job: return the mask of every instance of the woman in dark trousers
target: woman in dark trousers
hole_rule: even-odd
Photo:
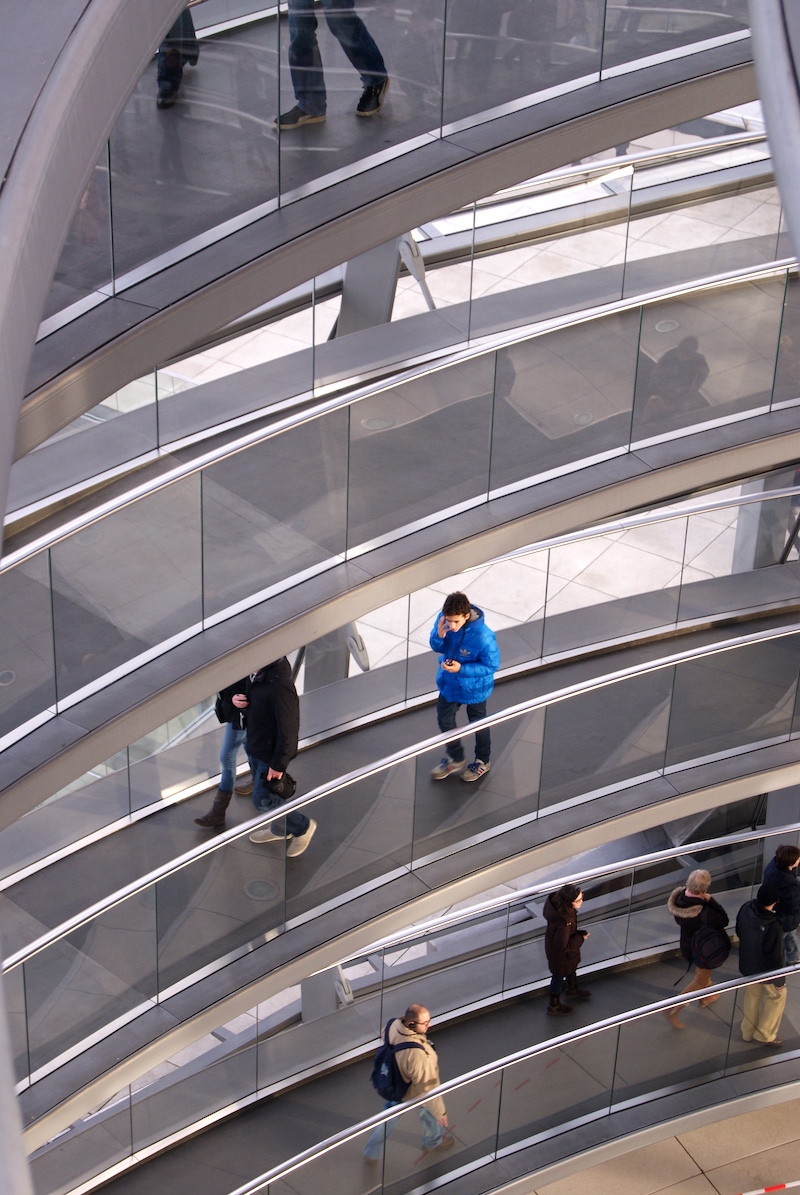
[[[545,938],[545,950],[551,976],[547,1014],[552,1016],[567,1015],[573,1012],[572,1006],[560,1003],[560,995],[566,982],[567,995],[580,1000],[591,999],[591,992],[578,987],[576,973],[580,960],[581,947],[589,932],[577,929],[577,915],[583,903],[583,895],[579,887],[567,883],[555,893],[548,896],[542,912],[547,922]]]
[[[666,905],[680,929],[680,953],[689,964],[693,963],[692,944],[698,930],[708,927],[724,931],[729,919],[724,909],[710,894],[711,875],[707,870],[700,869],[690,872],[685,888],[674,888]],[[710,986],[712,981],[712,971],[696,965],[695,973],[688,985],[681,990],[683,994]],[[663,1012],[677,1030],[685,1028],[680,1020],[681,1005]],[[699,1001],[704,1005],[712,1003],[720,997],[713,995]]]

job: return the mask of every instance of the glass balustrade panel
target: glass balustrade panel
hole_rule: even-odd
[[[800,1049],[800,1033],[797,1028],[800,1009],[800,978],[796,972],[785,976],[785,986],[757,982],[736,991],[736,1006],[733,1014],[726,1073],[733,1074],[755,1070],[781,1061],[783,1057]],[[775,1037],[783,1043],[779,1050],[764,1044],[765,1039]]]
[[[537,709],[489,728],[492,771],[473,786],[468,786],[459,775],[447,775],[442,779],[439,772],[447,747],[425,752],[416,761],[416,791],[414,837],[414,857],[416,866],[454,852],[455,848],[523,826],[536,818],[539,799],[542,745],[545,719],[544,709]],[[485,740],[475,741],[475,732],[467,729],[463,712],[452,742],[460,741],[466,762],[483,757],[478,751],[486,752]]]
[[[591,172],[531,185],[526,194],[503,193],[477,207],[470,332],[473,338],[622,299],[632,167],[611,162],[606,174]]]
[[[17,512],[123,465],[152,451],[158,446],[158,423],[156,414],[154,374],[149,374],[126,385],[86,412],[14,463],[11,471],[8,510]]]
[[[732,506],[690,516],[679,613],[679,620],[699,619],[727,611],[747,611],[764,607],[777,607],[794,599],[798,588],[798,563],[796,547],[790,544],[800,512],[797,496],[771,498],[765,488],[764,501]],[[744,493],[759,492],[764,486],[763,480],[742,486]],[[784,560],[788,545],[791,559]]]
[[[299,1073],[328,1063],[374,1041],[380,1034],[381,990],[380,952],[338,965],[302,979],[300,983],[264,1001],[258,1007],[258,1070],[260,1090],[268,1089]]]
[[[422,1186],[442,1179],[449,1173],[490,1161],[495,1151],[500,1094],[500,1075],[491,1075],[467,1083],[447,1093],[443,1100],[406,1111],[384,1127],[377,1128],[370,1143],[363,1148],[363,1156],[369,1158],[377,1154],[378,1168],[382,1161],[383,1191],[411,1192]],[[448,1125],[445,1135],[437,1121],[445,1107]],[[362,1169],[369,1170],[376,1167],[365,1166],[362,1158]]]
[[[589,932],[581,951],[581,969],[609,963],[625,955],[631,912],[633,873],[629,871],[589,878],[580,884],[584,899],[580,915],[580,928]]]
[[[0,740],[53,708],[56,699],[53,646],[53,631],[48,553],[42,552],[0,574],[0,729]]]
[[[772,181],[772,164],[768,157],[762,161],[746,162],[749,155],[743,146],[743,163],[728,164],[733,156],[728,149],[688,163],[682,161],[636,166],[625,265],[625,297],[652,292],[700,279],[764,265],[776,260],[781,217],[780,197]]]
[[[105,827],[127,817],[130,811],[127,749],[123,749],[70,783],[0,832],[0,876],[9,876],[49,856],[59,850],[88,837]],[[86,906],[85,892],[75,892],[76,912]],[[66,916],[63,902],[60,907],[60,916]],[[19,942],[12,949],[16,949],[27,943]],[[4,942],[8,926],[3,926]]]
[[[304,285],[268,304],[257,313],[258,323],[237,335],[205,346],[198,352],[179,360],[162,364],[157,371],[159,434],[161,444],[169,444],[214,426],[239,419],[246,429],[246,416],[272,408],[281,409],[292,404],[291,399],[311,391],[313,384],[313,343],[315,316],[313,287]]]
[[[19,1082],[27,1078],[30,1072],[28,1057],[26,1008],[25,1003],[25,991],[23,967],[20,965],[12,970],[5,972],[2,979],[6,1010],[6,1016],[12,1055],[15,1081]]]
[[[604,5],[601,0],[585,0],[579,5],[564,6],[556,0],[542,0],[538,5],[515,5],[510,11],[504,0],[453,0],[448,4],[445,49],[445,87],[443,119],[445,125],[473,116],[474,112],[506,105],[520,106],[521,99],[531,102],[537,94],[568,88],[578,80],[591,82],[600,71]],[[476,96],[483,97],[480,105],[476,104]]]
[[[497,352],[490,488],[495,493],[519,488],[536,478],[565,471],[576,462],[620,453],[629,443],[640,313],[636,310],[550,333]]]
[[[654,672],[634,677],[549,705],[546,712],[540,786],[540,807],[552,810],[616,788],[629,786],[651,778],[663,768],[669,721],[673,669],[664,668]]]
[[[276,825],[279,831],[301,836],[306,818],[316,823],[313,839],[300,856],[289,856],[286,861],[286,919],[290,926],[327,912],[373,889],[385,886],[392,890],[391,881],[405,878],[410,867],[414,808],[414,760],[408,760],[364,779],[348,784],[330,797],[324,797],[301,810],[304,819],[292,826],[288,819],[277,819]],[[301,775],[298,768],[298,782],[308,792],[324,779],[308,772]],[[269,855],[278,854],[281,849],[281,843],[259,848]],[[349,922],[353,915],[344,910],[342,916]],[[290,853],[293,848],[291,840],[286,849]]]
[[[195,27],[198,34],[207,33],[215,27],[230,21],[241,21],[246,30],[251,27],[253,21],[247,21],[247,17],[256,18],[265,14],[271,14],[273,6],[265,0],[203,0],[197,6],[193,7],[192,12]]]
[[[391,1017],[400,1016],[411,1003],[419,1003],[428,1008],[434,1022],[431,1034],[435,1036],[436,1021],[447,1014],[498,997],[503,990],[508,916],[507,908],[500,908],[461,923],[435,930],[384,948],[382,993],[383,1001],[381,1029]]]
[[[158,954],[158,982],[160,994],[184,986],[243,954],[247,950],[270,940],[283,930],[285,889],[284,843],[255,844],[245,835],[157,881],[156,887]]]
[[[220,774],[220,752],[224,730],[214,714],[214,698],[208,698],[153,730],[130,746],[131,811],[174,798],[187,789],[199,785]],[[195,843],[189,838],[184,849],[189,850]],[[238,755],[238,762],[244,762],[243,748]],[[177,824],[172,831],[177,832]]]
[[[127,666],[174,637],[183,637],[200,626],[201,610],[200,478],[194,475],[154,493],[78,532],[51,548],[57,683],[59,699],[75,694],[100,677]]]
[[[631,637],[674,625],[677,618],[687,519],[677,518],[657,523],[612,529],[600,535],[584,537],[550,548],[543,655],[555,655],[594,643]]]
[[[274,208],[278,192],[277,132],[272,123],[277,110],[278,50],[276,20],[270,19],[249,26],[244,37],[235,30],[195,42],[187,31],[172,29],[145,71],[114,128],[110,141],[111,185],[116,289],[129,287],[164,264],[188,254],[234,229],[243,219],[252,220]],[[139,302],[146,302],[151,290],[153,303],[164,284],[157,276],[134,292]],[[169,106],[157,107],[158,91]]]
[[[372,1195],[377,1190],[382,1190],[380,1183],[380,1168],[364,1162],[364,1149],[370,1137],[370,1131],[363,1131],[336,1147],[334,1153],[327,1153],[316,1157],[290,1171],[286,1176],[272,1181],[259,1190],[259,1195],[317,1195],[323,1189],[327,1195]],[[336,1121],[342,1120],[341,1129],[373,1114],[380,1109],[370,1105],[362,1116],[350,1114],[346,1116],[337,1115]]]
[[[398,7],[392,0],[375,0],[369,5],[325,1],[315,10],[307,0],[294,3],[280,25],[280,180],[282,196],[293,196],[300,188],[333,182],[341,170],[380,164],[438,133],[441,119],[442,44],[444,33],[445,0],[427,0]],[[286,118],[297,107],[313,121],[298,123]]]
[[[101,1107],[57,1137],[56,1141],[43,1146],[29,1157],[30,1173],[37,1195],[64,1195],[118,1163],[130,1157],[132,1149],[130,1092],[127,1087]]]
[[[351,409],[348,505],[348,548],[364,547],[435,521],[478,503],[485,497],[488,483],[494,355],[489,354],[386,390],[354,404]]]
[[[24,966],[31,1071],[33,1075],[99,1031],[107,1031],[114,1023],[122,1024],[152,1006],[156,993],[156,937],[155,892],[152,886],[129,897],[25,961]]]
[[[800,660],[800,636],[790,636],[781,639],[747,645],[739,649],[719,652],[700,659],[685,661],[677,665],[666,755],[667,767],[679,766],[689,761],[710,760],[787,739],[791,729]]]
[[[603,47],[603,70],[622,67],[642,59],[668,60],[684,47],[711,39],[728,38],[747,29],[749,24],[746,0],[657,0],[622,0],[608,7],[605,21]]]
[[[69,308],[77,315],[110,293],[113,272],[109,186],[108,150],[104,145],[102,153],[89,179],[66,237],[42,315],[46,332],[51,317],[60,311],[69,314]]]
[[[161,1075],[144,1076],[131,1085],[131,1119],[134,1153],[254,1093],[256,1088],[256,1048],[254,1040],[255,1018],[242,1016],[234,1022],[195,1042],[184,1053],[191,1051],[194,1065],[182,1070],[182,1055],[176,1055],[160,1068]],[[241,1039],[241,1044],[234,1047],[234,1039]]]
[[[800,280],[796,272],[789,272],[787,276],[783,317],[779,341],[772,399],[772,407],[791,406],[800,401]]]
[[[239,603],[248,604],[281,582],[317,571],[336,560],[345,550],[347,467],[347,409],[342,409],[298,426],[203,470],[203,567],[205,619],[234,611]]]
[[[554,1130],[594,1119],[608,1112],[614,1078],[614,1066],[618,1030],[614,1027],[582,1040],[570,1042],[504,1068],[502,1074],[502,1090],[497,1141],[499,1153],[509,1152],[540,1139]]]
[[[394,330],[399,342],[409,345],[408,357],[413,358],[426,348],[453,343],[454,331],[462,340],[468,335],[473,271],[473,249],[475,218],[475,203],[464,208],[435,218],[400,238],[398,245],[400,265],[391,313],[392,322],[404,325]]]
[[[767,279],[718,288],[650,305],[643,309],[634,408],[632,439],[638,441],[672,435],[687,427],[727,421],[732,417],[769,408],[784,293],[784,279]]]

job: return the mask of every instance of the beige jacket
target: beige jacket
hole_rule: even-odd
[[[408,1028],[398,1018],[391,1022],[389,1030],[389,1043],[394,1046],[404,1042],[413,1042],[421,1044],[423,1049],[412,1049],[402,1050],[394,1055],[400,1074],[410,1085],[403,1099],[409,1100],[425,1094],[440,1084],[438,1058],[435,1050],[424,1034],[420,1034]],[[442,1097],[436,1096],[425,1105],[437,1121],[445,1115],[445,1105]]]

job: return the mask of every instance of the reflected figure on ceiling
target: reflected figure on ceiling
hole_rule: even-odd
[[[687,336],[675,347],[666,351],[652,369],[647,390],[648,396],[643,418],[649,420],[671,414],[692,412],[707,406],[707,401],[700,391],[709,374],[709,367],[705,356],[699,352],[699,342],[695,336]]]
[[[288,0],[289,45],[288,56],[296,106],[275,118],[274,125],[281,131],[290,131],[307,124],[325,122],[327,112],[327,97],[322,62],[316,33],[318,22],[315,13],[315,0]],[[354,0],[320,0],[329,30],[339,43],[348,59],[361,76],[363,92],[356,108],[356,116],[368,118],[377,115],[383,105],[389,85],[389,78],[381,52],[362,20],[355,11]]]
[[[190,11],[186,8],[172,26],[159,46],[157,58],[157,77],[158,89],[156,102],[159,109],[171,108],[176,102],[182,79],[183,67],[187,65],[196,66],[200,48]]]

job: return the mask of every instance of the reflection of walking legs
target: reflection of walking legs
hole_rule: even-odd
[[[756,983],[748,986],[744,991],[742,1033],[743,1040],[772,1045],[780,1045],[777,1035],[787,996],[787,988],[785,984],[781,987],[768,983]]]
[[[293,87],[297,103],[295,108],[279,117],[276,122],[279,129],[286,130],[305,124],[325,121],[327,98],[322,63],[317,38],[317,19],[314,13],[314,0],[289,0],[289,42],[288,55]],[[382,54],[361,18],[354,12],[354,0],[321,0],[328,26],[351,63],[360,74],[364,90],[357,109],[358,116],[373,116],[382,106],[389,82]]]
[[[445,1133],[445,1129],[425,1107],[421,1107],[416,1110],[422,1125],[422,1147],[425,1151],[439,1148],[442,1144]],[[364,1148],[364,1158],[371,1162],[377,1162],[383,1150],[385,1140],[389,1138],[397,1123],[398,1117],[376,1127],[370,1136]],[[401,1101],[387,1101],[384,1106],[384,1110],[398,1106]],[[447,1142],[451,1143],[455,1140],[448,1134]]]

